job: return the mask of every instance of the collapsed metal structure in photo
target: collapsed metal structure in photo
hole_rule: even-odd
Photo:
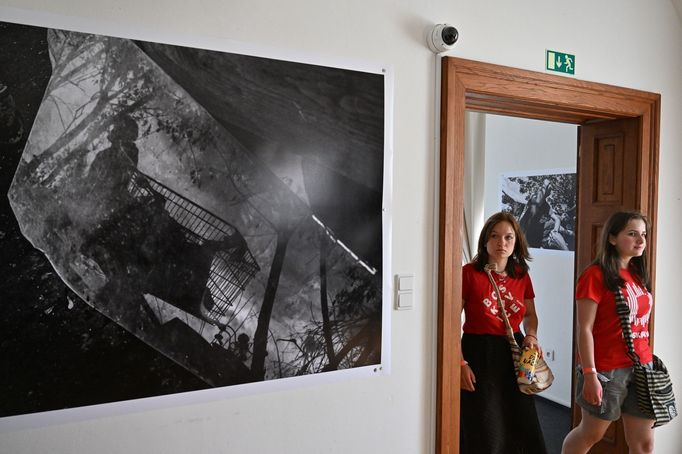
[[[383,259],[383,224],[385,129],[385,79],[381,74],[59,30],[0,23],[0,34],[13,39],[0,55],[4,102],[3,120],[22,121],[18,139],[4,144],[3,188],[10,205],[3,205],[3,256],[12,257],[8,283],[0,291],[19,309],[2,317],[0,326],[10,339],[0,353],[16,374],[1,387],[18,398],[6,400],[0,417],[213,387],[222,387],[380,364],[382,357]],[[85,393],[69,389],[69,382],[87,380],[91,372],[79,366],[81,358],[95,357],[99,348],[145,386],[121,385],[121,367],[114,374],[119,380]],[[55,369],[64,356],[74,359],[74,368]],[[28,370],[36,367],[54,372],[35,379]],[[61,332],[47,344],[43,336],[51,327]],[[21,346],[35,350],[33,358],[27,358]],[[30,269],[18,257],[31,257]],[[34,284],[44,278],[45,287]]]

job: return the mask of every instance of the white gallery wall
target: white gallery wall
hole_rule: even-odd
[[[438,22],[450,22],[458,27],[461,38],[450,55],[542,72],[546,48],[576,54],[576,78],[661,93],[659,216],[656,294],[656,352],[664,358],[676,383],[675,393],[682,397],[682,358],[677,351],[682,339],[679,328],[682,313],[676,281],[678,236],[682,218],[682,127],[682,22],[670,1],[620,0],[557,2],[534,0],[516,2],[467,0],[394,0],[326,2],[312,0],[229,2],[220,1],[76,0],[0,0],[0,6],[30,10],[40,25],[46,13],[78,18],[81,22],[117,24],[126,35],[141,33],[145,39],[179,36],[238,41],[253,45],[342,59],[371,61],[393,66],[394,76],[394,118],[392,263],[393,273],[415,273],[417,283],[413,310],[391,312],[391,375],[354,379],[197,404],[109,416],[0,434],[0,453],[162,453],[166,454],[203,453],[428,453],[434,451],[435,407],[438,151],[437,60],[423,42],[426,28]],[[656,430],[656,453],[677,453],[682,445],[681,421]]]

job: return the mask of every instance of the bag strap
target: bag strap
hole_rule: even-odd
[[[614,293],[616,305],[616,311],[621,325],[623,338],[626,344],[628,351],[628,355],[635,365],[641,365],[639,356],[637,354],[634,349],[631,326],[629,318],[630,312],[629,306],[627,304],[620,288],[612,293]]]
[[[497,299],[498,307],[505,325],[507,338],[512,352],[512,356],[514,360],[514,368],[518,373],[518,360],[521,356],[521,350],[513,334],[513,330],[508,319],[504,306],[501,294],[492,274],[492,271],[496,269],[495,265],[485,264],[484,269],[489,279],[493,286]]]

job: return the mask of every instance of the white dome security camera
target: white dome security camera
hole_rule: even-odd
[[[450,50],[458,40],[459,36],[458,30],[453,26],[449,24],[436,24],[427,37],[427,42],[430,49],[435,53],[441,53]]]

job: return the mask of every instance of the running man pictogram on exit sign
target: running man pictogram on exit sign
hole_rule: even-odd
[[[546,69],[552,71],[564,73],[573,75],[575,72],[575,55],[550,50],[546,50]]]

